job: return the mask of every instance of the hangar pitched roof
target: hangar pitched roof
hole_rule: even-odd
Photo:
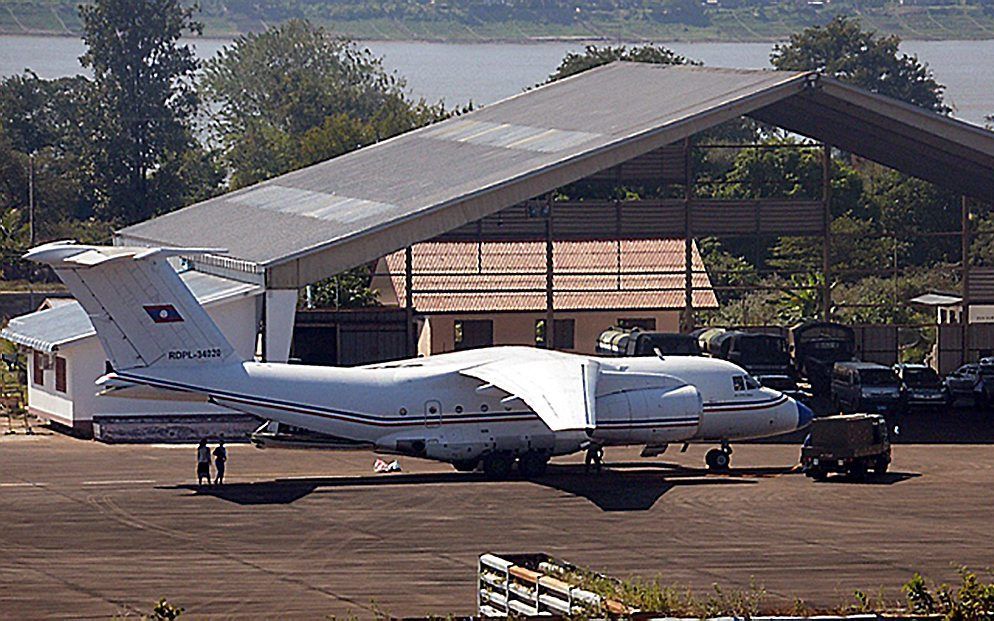
[[[435,236],[745,114],[857,153],[881,163],[986,200],[994,196],[994,134],[974,126],[809,73],[657,65],[617,62],[515,96],[500,102],[291,173],[125,228],[117,234],[123,243],[226,247],[230,257],[208,258],[215,266],[244,274],[253,273],[271,288],[298,287]]]

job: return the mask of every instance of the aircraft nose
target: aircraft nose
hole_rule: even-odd
[[[814,417],[813,411],[807,406],[800,401],[796,401],[796,404],[798,415],[797,429],[802,429],[808,426],[812,421]]]

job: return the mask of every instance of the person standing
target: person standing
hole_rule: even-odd
[[[592,443],[587,449],[585,457],[585,466],[584,471],[588,473],[592,465],[597,473],[601,472],[603,453],[603,447]]]
[[[210,452],[205,439],[201,439],[197,451],[197,473],[198,485],[203,485],[205,478],[208,485],[211,485],[210,462]]]
[[[225,471],[225,466],[227,458],[227,455],[223,440],[219,440],[219,444],[213,451],[216,476],[214,483],[218,485],[222,484]]]

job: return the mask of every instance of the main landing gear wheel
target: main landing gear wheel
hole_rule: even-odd
[[[719,472],[724,472],[729,469],[730,461],[730,450],[726,450],[722,448],[715,448],[708,451],[705,457],[706,464],[709,470]]]
[[[453,467],[460,472],[471,472],[476,470],[479,464],[480,460],[478,459],[472,459],[468,460],[461,460],[452,462]]]
[[[545,473],[549,457],[541,452],[532,451],[526,453],[519,458],[518,467],[520,474],[527,479],[538,477]]]
[[[487,454],[482,460],[483,470],[488,479],[503,479],[507,478],[511,470],[514,460],[513,455],[501,452]]]

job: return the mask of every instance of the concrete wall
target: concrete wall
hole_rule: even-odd
[[[89,421],[96,415],[137,416],[152,414],[223,414],[230,411],[204,403],[160,401],[97,396],[94,382],[105,373],[106,355],[97,338],[90,336],[65,346],[56,354],[66,359],[67,390],[64,394],[55,390],[55,368],[45,371],[45,383],[41,388],[33,384],[33,356],[29,355],[28,384],[28,402],[32,412],[43,417],[51,417],[57,422],[72,426]],[[207,310],[239,355],[246,359],[251,359],[255,346],[256,297],[243,297],[210,306]]]
[[[513,312],[511,313],[435,315],[427,316],[419,340],[419,356],[455,350],[454,335],[454,324],[456,320],[493,320],[493,331],[494,345],[535,345],[535,321],[546,318],[542,312]],[[656,330],[674,332],[679,330],[679,310],[648,310],[644,311],[626,311],[556,312],[555,319],[574,319],[574,348],[566,351],[590,354],[595,353],[596,341],[602,330],[618,324],[620,319],[651,318],[656,319]]]

